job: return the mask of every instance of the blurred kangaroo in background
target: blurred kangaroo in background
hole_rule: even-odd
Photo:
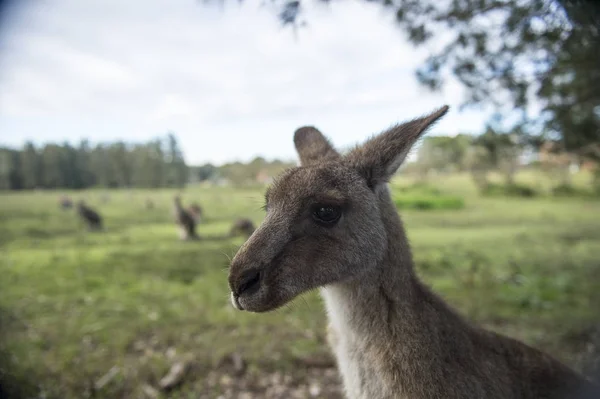
[[[62,208],[60,209],[66,210],[71,209],[73,206],[73,201],[68,197],[64,195],[60,197],[59,202],[59,206]]]
[[[189,211],[191,215],[194,219],[196,223],[200,223],[202,219],[203,214],[203,210],[201,206],[197,203],[193,203],[189,208]]]
[[[280,307],[301,294],[318,287],[324,299],[329,321],[328,340],[337,360],[347,397],[355,399],[406,398],[414,399],[451,398],[574,398],[585,391],[597,393],[598,387],[552,357],[521,342],[475,326],[462,317],[420,281],[415,272],[410,246],[390,194],[387,183],[401,165],[417,139],[449,109],[445,106],[429,115],[392,127],[342,156],[316,128],[302,127],[294,133],[294,141],[302,166],[289,169],[279,176],[266,193],[266,215],[264,221],[239,250],[231,262],[229,280],[232,304],[238,309],[254,312],[267,312]]]
[[[79,200],[77,207],[78,213],[81,218],[88,226],[89,230],[98,230],[102,229],[102,219],[98,212],[87,206],[83,200]]]
[[[191,213],[186,210],[182,207],[180,195],[174,196],[174,210],[175,220],[180,229],[180,237],[182,240],[197,239],[199,238],[196,232],[196,222],[194,218]]]
[[[246,237],[250,237],[255,230],[256,229],[253,222],[249,219],[245,218],[240,218],[235,220],[230,230],[230,236],[234,236],[241,235]]]

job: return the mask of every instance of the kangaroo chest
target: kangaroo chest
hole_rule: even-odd
[[[321,293],[326,305],[329,321],[327,334],[328,342],[336,358],[338,369],[342,378],[347,399],[388,398],[403,398],[403,396],[389,386],[389,374],[392,370],[387,370],[384,354],[368,335],[357,334],[353,323],[360,322],[356,319],[355,309],[351,309],[349,305],[335,288],[322,288]]]

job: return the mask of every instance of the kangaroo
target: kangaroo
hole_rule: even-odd
[[[201,206],[197,203],[193,203],[193,204],[189,206],[188,210],[191,215],[194,219],[196,223],[200,223],[202,219],[203,214],[203,210]]]
[[[196,222],[192,214],[188,211],[184,209],[181,203],[181,199],[178,195],[174,197],[174,210],[175,220],[180,229],[180,237],[182,240],[195,239],[199,238],[196,232]]]
[[[266,191],[265,220],[238,251],[231,263],[228,281],[233,307],[252,312],[267,312],[280,307],[305,292],[319,287],[329,318],[328,341],[336,358],[347,397],[353,399],[412,398],[555,398],[576,397],[580,390],[598,387],[552,357],[519,341],[480,328],[469,323],[420,281],[414,271],[411,249],[387,186],[388,181],[401,165],[412,146],[426,130],[449,110],[445,106],[427,116],[394,126],[341,156],[315,127],[302,127],[294,133],[294,142],[302,165],[283,172]]]
[[[79,215],[84,221],[88,226],[89,230],[98,230],[102,229],[102,219],[99,213],[87,206],[83,200],[79,200],[77,207],[77,210]]]
[[[60,197],[59,201],[59,205],[61,209],[66,210],[71,209],[73,206],[73,201],[68,197],[64,195]]]
[[[250,237],[255,230],[254,223],[250,219],[244,218],[240,218],[235,220],[230,230],[230,237],[241,235],[246,237]]]

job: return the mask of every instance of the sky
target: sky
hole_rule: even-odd
[[[234,1],[220,7],[197,0],[21,0],[4,12],[0,26],[0,145],[21,146],[29,139],[37,143],[70,141],[76,143],[85,138],[93,143],[118,140],[144,142],[173,130],[177,136],[188,164],[248,161],[260,155],[268,159],[296,160],[292,139],[294,130],[303,125],[316,125],[338,148],[347,148],[396,123],[423,115],[445,104],[451,105],[450,113],[430,130],[430,134],[478,133],[489,115],[475,111],[458,111],[464,97],[459,83],[449,82],[441,92],[433,93],[418,85],[413,71],[427,55],[428,48],[414,49],[393,22],[393,15],[374,4],[350,0],[325,6],[312,6],[307,11],[308,25],[296,31],[281,26],[273,9],[254,0],[247,0],[241,5]]]

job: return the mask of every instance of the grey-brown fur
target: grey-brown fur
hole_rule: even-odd
[[[241,235],[246,237],[250,237],[255,230],[256,229],[254,223],[250,219],[244,218],[240,218],[235,220],[230,230],[230,236],[234,236]]]
[[[322,162],[339,158],[338,154],[331,144],[315,127],[309,126],[298,128],[294,136],[294,143],[300,158],[301,164],[305,164],[312,159],[317,159]]]
[[[79,200],[77,207],[78,214],[81,218],[87,225],[90,230],[100,230],[102,227],[102,219],[98,212],[87,206],[83,200]]]
[[[386,183],[403,161],[411,147],[425,130],[446,113],[448,108],[444,107],[429,116],[395,126],[341,157],[315,128],[298,129],[294,139],[303,166],[285,171],[269,189],[266,195],[267,214],[263,222],[240,249],[231,263],[229,281],[234,307],[253,312],[264,312],[278,308],[304,292],[320,286],[329,318],[329,342],[335,354],[348,398],[554,398],[575,397],[575,391],[583,386],[593,386],[576,373],[548,355],[515,340],[484,330],[469,323],[420,282],[414,271],[411,251],[400,219],[392,202]],[[334,226],[324,227],[315,222],[315,204],[325,204],[342,209],[342,215]]]
[[[198,204],[194,203],[188,208],[189,212],[196,222],[196,223],[200,223],[201,220],[203,215],[203,211],[202,207]]]
[[[182,205],[180,196],[174,196],[174,209],[175,223],[179,226],[180,230],[180,237],[182,240],[197,239],[199,238],[196,232],[196,222],[192,214],[188,211],[184,209]]]
[[[72,208],[73,206],[73,201],[68,197],[63,195],[59,200],[59,205],[63,210],[67,210]]]

